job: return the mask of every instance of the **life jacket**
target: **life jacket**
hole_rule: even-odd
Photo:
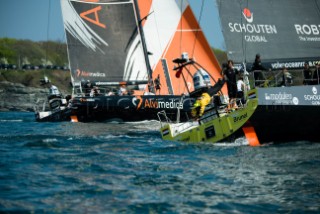
[[[197,112],[197,108],[200,107],[199,116],[202,116],[204,112],[206,106],[210,103],[211,99],[210,95],[207,93],[202,93],[200,99],[197,99],[193,106],[195,108],[193,108],[191,113],[193,114],[191,115],[195,117]]]

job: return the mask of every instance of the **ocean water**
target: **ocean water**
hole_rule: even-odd
[[[281,144],[270,144],[258,147],[249,147],[243,139],[238,139],[232,143],[209,144],[207,143],[191,144],[180,142],[163,141],[158,131],[159,125],[157,121],[147,121],[136,123],[35,123],[33,113],[9,112],[1,112],[0,117],[0,213],[11,213],[182,213],[320,213],[320,143],[296,142]]]

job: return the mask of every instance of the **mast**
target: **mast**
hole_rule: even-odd
[[[144,54],[147,70],[147,71],[149,78],[149,83],[151,87],[149,87],[150,92],[154,93],[154,87],[152,77],[152,71],[149,60],[147,48],[145,38],[143,29],[142,25],[142,21],[146,19],[147,17],[147,16],[142,19],[141,18],[139,9],[138,5],[137,0],[133,0],[134,5],[136,12],[136,17],[138,22],[138,26],[141,36],[141,40]]]

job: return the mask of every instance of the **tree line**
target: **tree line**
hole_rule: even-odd
[[[68,65],[67,48],[67,44],[63,42],[55,41],[44,41],[36,42],[29,40],[19,40],[11,38],[0,38],[0,64],[15,65],[17,69],[21,69],[25,66],[37,66],[40,68],[46,68],[44,67],[52,68],[55,66],[63,67]],[[217,58],[220,63],[226,62],[227,58],[226,52],[219,49],[212,48]]]
[[[11,38],[0,38],[0,64],[3,66],[16,66],[17,69],[22,68],[27,65],[36,67],[41,68],[47,67],[52,68],[55,66],[63,67],[68,65],[67,49],[67,45],[65,43],[57,41],[41,41],[37,42],[29,40],[19,40]]]

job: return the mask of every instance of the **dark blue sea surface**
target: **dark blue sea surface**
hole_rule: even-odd
[[[232,143],[207,144],[209,143],[190,144],[179,142],[163,141],[158,131],[159,125],[157,121],[147,121],[136,123],[41,123],[35,122],[33,113],[9,112],[1,112],[0,117],[0,212],[53,213],[320,213],[320,143],[296,142],[281,144],[270,144],[258,147],[249,147],[242,138]]]

